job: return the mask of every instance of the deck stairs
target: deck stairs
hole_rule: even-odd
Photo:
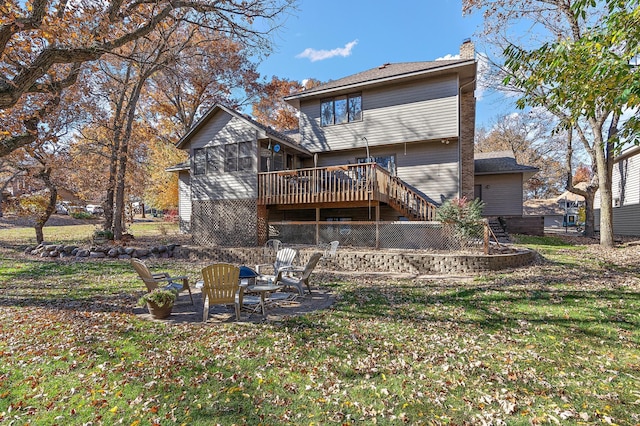
[[[491,230],[490,236],[490,240],[499,243],[510,243],[511,241],[510,236],[497,217],[490,217],[488,221],[489,222],[489,226]]]
[[[437,207],[411,188],[403,181],[397,177],[391,177],[390,181],[389,196],[389,200],[388,204],[394,209],[411,221],[431,221],[435,220],[435,214]]]

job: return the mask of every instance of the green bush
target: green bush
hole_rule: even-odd
[[[96,239],[100,239],[113,240],[114,238],[113,232],[110,230],[95,230],[94,233],[93,238]]]
[[[479,199],[475,199],[470,201],[465,197],[446,200],[436,211],[436,218],[443,223],[453,225],[459,234],[468,237],[476,237],[481,233],[483,228],[482,215],[482,210],[485,204]]]
[[[83,211],[80,211],[76,212],[72,212],[71,215],[73,218],[78,219],[92,219],[93,217],[93,215],[87,212]]]

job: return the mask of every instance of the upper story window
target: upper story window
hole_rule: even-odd
[[[194,175],[201,175],[206,173],[206,167],[207,163],[206,158],[206,152],[205,148],[198,148],[193,150],[193,169]]]
[[[362,98],[361,94],[349,94],[351,95],[340,96],[329,99],[326,99],[321,102],[321,126],[328,126],[363,120],[362,119]]]
[[[194,175],[199,175],[216,172],[220,170],[221,163],[220,152],[221,147],[217,146],[211,146],[213,147],[198,148],[194,149],[193,160],[193,167]]]
[[[227,172],[252,170],[252,141],[246,141],[248,142],[243,142],[228,144],[224,146],[224,171]]]
[[[252,142],[244,142],[229,144],[222,146],[213,146],[193,149],[193,171],[194,175],[201,175],[214,173],[223,171],[228,172],[243,170],[251,170],[252,166]]]

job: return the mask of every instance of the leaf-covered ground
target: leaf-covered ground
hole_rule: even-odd
[[[545,241],[535,246],[545,258],[537,266],[472,277],[422,277],[399,279],[352,275],[316,274],[314,284],[332,289],[338,301],[331,308],[276,322],[240,322],[173,324],[144,320],[132,313],[141,285],[128,264],[115,262],[65,263],[27,259],[7,249],[0,251],[0,423],[15,424],[169,425],[394,424],[640,424],[640,248],[631,247],[603,250],[598,246],[553,245]],[[153,265],[181,273],[198,271],[193,263],[174,261]]]

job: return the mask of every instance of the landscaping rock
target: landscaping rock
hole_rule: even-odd
[[[150,252],[148,249],[136,249],[135,251],[135,255],[132,257],[135,257],[140,258],[149,256]]]
[[[106,254],[104,252],[100,251],[92,251],[89,253],[89,257],[92,258],[105,258],[106,256]]]
[[[112,248],[107,252],[107,256],[112,257],[110,258],[114,258],[116,257],[120,254],[118,249],[116,248]]]
[[[86,249],[79,249],[76,254],[77,257],[89,257],[90,255],[90,251]]]

